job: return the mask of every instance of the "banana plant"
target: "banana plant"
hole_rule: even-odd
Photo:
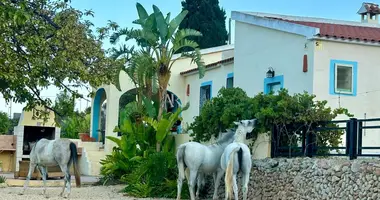
[[[174,113],[168,112],[169,113],[164,113],[162,118],[159,120],[149,117],[145,117],[144,120],[148,124],[153,127],[156,132],[156,137],[155,135],[156,141],[157,143],[162,144],[164,143],[163,151],[165,152],[169,152],[174,143],[174,139],[172,137],[168,137],[169,134],[170,136],[171,131],[170,131],[173,126],[177,121],[178,120],[183,120],[180,116],[181,113],[189,108],[190,104],[188,103],[183,107],[179,107]]]
[[[158,85],[158,92],[159,106],[157,119],[161,119],[165,110],[165,99],[167,92],[167,88],[171,75],[171,68],[176,60],[185,57],[191,58],[191,62],[196,63],[199,70],[199,77],[202,78],[205,72],[205,64],[202,59],[197,43],[189,38],[202,36],[201,32],[191,29],[185,29],[177,30],[180,24],[188,13],[185,9],[171,20],[171,13],[167,13],[165,17],[157,6],[153,5],[153,13],[148,14],[144,7],[138,2],[136,6],[138,13],[138,19],[132,23],[140,25],[141,29],[132,29],[128,30],[124,29],[115,32],[111,37],[111,41],[114,42],[118,40],[121,36],[126,36],[126,40],[134,39],[141,48],[141,50],[146,52],[146,54],[136,55],[137,56],[150,55],[154,60],[151,69],[155,69],[155,76],[157,77]],[[187,48],[192,50],[192,52],[184,52],[177,59],[173,60],[172,58],[175,53],[182,48]],[[157,149],[161,148],[158,145]]]

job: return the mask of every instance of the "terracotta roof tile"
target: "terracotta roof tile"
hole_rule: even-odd
[[[229,63],[227,62],[232,62],[234,61],[234,57],[232,57],[230,58],[224,59],[217,62],[211,63],[207,65],[206,64],[206,69],[209,68],[216,66],[220,64]],[[194,68],[192,69],[187,70],[179,73],[182,75],[184,75],[189,73],[198,71],[198,68]]]
[[[330,37],[344,39],[364,41],[379,42],[380,42],[380,28],[349,25],[338,24],[324,23],[318,22],[296,21],[286,19],[276,18],[270,17],[270,18],[289,22],[302,25],[318,28],[320,29],[320,32],[318,36],[326,37]]]

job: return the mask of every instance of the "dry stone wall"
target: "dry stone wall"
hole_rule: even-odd
[[[362,199],[371,200],[380,199],[380,159],[359,159],[350,161],[346,158],[297,158],[289,159],[279,158],[277,159],[270,159],[254,160],[250,180],[248,196],[250,200],[275,200],[284,199],[301,200],[305,199],[309,200],[313,199],[318,200],[328,199],[331,200],[335,199],[339,200],[346,199]],[[224,199],[224,183],[222,183],[219,189],[219,199]],[[208,198],[212,197],[213,188],[212,185],[209,189]],[[238,180],[239,192],[239,199],[241,196],[241,184]]]

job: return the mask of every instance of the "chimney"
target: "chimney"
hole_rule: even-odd
[[[379,6],[378,4],[370,3],[363,2],[361,7],[357,13],[357,14],[361,15],[361,22],[364,23],[371,23],[378,24],[380,11]]]

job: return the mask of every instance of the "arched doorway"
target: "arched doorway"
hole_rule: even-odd
[[[132,89],[122,94],[119,100],[119,111],[118,126],[119,124],[119,127],[126,117],[124,113],[125,106],[130,103],[137,100],[137,91],[136,89]],[[166,104],[166,108],[167,112],[174,112],[182,105],[181,101],[177,95],[170,91],[167,91]],[[182,131],[181,121],[177,121],[179,122],[175,124],[172,129],[173,132],[181,133]],[[118,136],[122,135],[118,132]],[[153,98],[158,98],[157,96]]]
[[[106,93],[103,87],[96,91],[93,108],[92,117],[93,120],[92,125],[92,130],[91,137],[95,138],[96,141],[100,141],[104,143],[105,129],[106,119],[105,121],[106,115],[106,98],[107,100]],[[101,138],[98,137],[101,136]]]
[[[166,111],[169,112],[176,112],[177,109],[182,106],[182,104],[180,98],[172,92],[168,90],[167,92],[166,103]],[[182,130],[181,121],[179,120],[175,123],[171,130],[173,131],[171,132],[177,132],[178,134],[182,132]],[[182,116],[182,113],[179,115]]]
[[[119,111],[118,124],[119,128],[121,124],[125,119],[126,117],[124,109],[125,109],[126,105],[137,100],[137,89],[131,89],[122,94],[119,99]],[[121,136],[121,134],[122,133],[118,132],[118,136]]]

